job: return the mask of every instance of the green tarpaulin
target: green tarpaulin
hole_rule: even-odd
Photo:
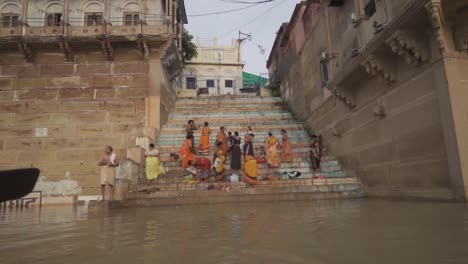
[[[268,84],[268,78],[266,78],[256,75],[245,72],[243,72],[243,86],[245,87],[260,86],[264,86],[267,82]]]

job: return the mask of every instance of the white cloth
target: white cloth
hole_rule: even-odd
[[[221,164],[220,158],[218,156],[215,160],[214,164],[213,165],[214,168],[216,168],[220,166]]]
[[[145,156],[151,156],[149,155],[156,156],[160,153],[159,152],[157,149],[152,149],[154,150],[149,150],[145,151]]]
[[[116,155],[113,151],[110,156],[109,160],[112,165],[115,165],[116,163]]]

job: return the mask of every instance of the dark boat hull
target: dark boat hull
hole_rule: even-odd
[[[27,195],[32,192],[38,179],[40,172],[40,170],[36,168],[28,168],[24,169],[19,169],[0,171],[0,202],[18,199],[23,197]]]

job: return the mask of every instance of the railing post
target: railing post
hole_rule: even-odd
[[[21,35],[25,35],[26,31],[27,24],[28,8],[28,0],[24,0],[22,1],[21,14],[20,26],[21,28]]]

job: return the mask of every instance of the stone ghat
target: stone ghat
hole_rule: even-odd
[[[315,180],[309,179],[282,180],[272,181],[258,181],[257,186],[251,186],[243,182],[231,183],[222,183],[223,187],[229,186],[229,189],[225,190],[217,189],[208,190],[209,185],[219,186],[221,183],[193,183],[165,184],[154,186],[141,185],[137,186],[132,186],[132,191],[124,195],[124,199],[120,202],[120,206],[126,207],[145,206],[161,206],[222,203],[233,202],[286,201],[305,200],[328,199],[353,198],[361,198],[365,196],[356,178],[344,178],[340,179],[319,179]]]
[[[329,155],[322,157],[321,172],[313,172],[310,164],[309,136],[302,123],[296,119],[285,107],[280,98],[266,97],[222,96],[218,97],[206,97],[191,99],[179,99],[170,114],[167,122],[162,128],[155,144],[161,155],[160,159],[166,170],[165,175],[158,177],[156,187],[145,185],[144,168],[140,168],[140,173],[132,173],[140,176],[131,178],[132,183],[130,192],[124,194],[121,204],[125,206],[141,206],[191,204],[224,202],[261,201],[340,198],[363,197],[358,180],[345,172],[335,157]],[[290,141],[293,145],[292,162],[282,163],[279,168],[267,168],[266,164],[258,164],[258,185],[252,187],[242,182],[232,183],[228,182],[232,174],[242,175],[241,171],[231,170],[229,158],[225,163],[225,181],[221,182],[197,183],[185,183],[183,176],[188,173],[181,167],[181,161],[169,161],[169,153],[173,152],[178,153],[185,139],[186,134],[184,127],[189,119],[194,119],[198,127],[207,121],[212,131],[209,150],[207,157],[212,159],[215,148],[214,143],[220,126],[226,126],[226,132],[238,131],[244,144],[243,136],[248,126],[251,126],[255,135],[253,143],[257,155],[260,147],[265,145],[264,141],[271,130],[280,139],[280,129],[287,129]],[[140,164],[144,164],[143,149],[152,141],[148,138],[142,137],[137,139],[136,156],[135,163],[140,158]],[[229,186],[229,190],[206,190],[210,184]],[[296,171],[301,173],[300,177],[289,180],[285,172]],[[195,146],[199,144],[199,129],[195,134]],[[264,180],[269,176],[276,176],[280,179],[276,181]]]

